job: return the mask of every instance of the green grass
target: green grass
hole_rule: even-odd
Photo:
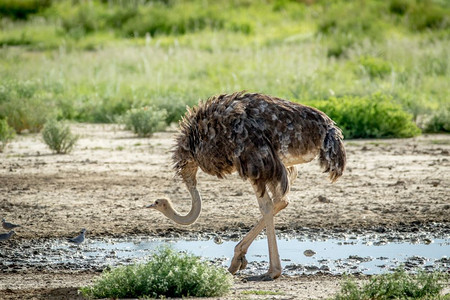
[[[0,119],[0,152],[3,152],[4,149],[9,142],[14,139],[15,135],[15,132],[13,128],[9,126],[9,125],[6,119]]]
[[[333,298],[335,300],[370,300],[375,299],[379,300],[388,299],[449,299],[448,296],[444,296],[440,295],[445,283],[449,280],[448,274],[439,272],[427,273],[424,271],[419,271],[416,275],[406,273],[404,269],[398,267],[394,272],[371,277],[368,282],[359,285],[353,279],[348,279],[342,283],[340,293]]]
[[[49,1],[47,6],[23,20],[4,18],[0,26],[0,77],[0,118],[8,117],[9,123],[19,132],[24,130],[39,131],[45,120],[51,117],[86,122],[115,122],[133,108],[151,106],[167,112],[165,122],[178,122],[187,105],[191,105],[214,94],[244,90],[261,92],[303,103],[312,103],[334,99],[342,105],[352,99],[368,101],[377,93],[410,116],[420,128],[427,132],[449,132],[448,117],[440,111],[449,102],[450,44],[448,18],[450,6],[441,1],[394,0],[388,1],[314,1],[310,6],[298,1],[181,1],[143,1],[136,5],[129,5],[122,1]],[[411,136],[417,134],[415,129],[404,135],[404,128],[397,128],[387,136]],[[372,131],[354,136],[364,137],[385,136]],[[416,14],[426,3],[428,9],[420,16]]]
[[[160,249],[154,254],[149,262],[144,264],[137,264],[115,268],[109,271],[104,271],[99,279],[91,286],[84,287],[80,289],[81,293],[86,297],[91,298],[134,298],[151,297],[155,298],[166,297],[219,297],[225,295],[229,290],[232,284],[232,277],[225,269],[213,266],[192,255],[178,252],[166,247]]]

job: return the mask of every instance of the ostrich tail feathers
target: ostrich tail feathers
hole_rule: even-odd
[[[338,127],[334,126],[327,131],[321,150],[319,158],[320,164],[324,171],[329,173],[331,182],[335,182],[343,173],[345,168],[346,162],[346,154],[345,149],[343,143],[343,136],[341,131]]]

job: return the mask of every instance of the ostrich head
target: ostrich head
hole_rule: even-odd
[[[152,204],[147,205],[144,207],[155,209],[159,211],[165,215],[170,211],[173,211],[172,205],[170,200],[166,198],[159,198]]]
[[[189,225],[194,223],[197,219],[200,213],[201,209],[200,196],[196,197],[197,201],[192,201],[192,207],[190,211],[187,215],[181,215],[173,208],[172,203],[168,198],[159,198],[152,204],[144,206],[147,208],[155,209],[159,211],[167,217],[175,222],[179,224],[185,225]]]

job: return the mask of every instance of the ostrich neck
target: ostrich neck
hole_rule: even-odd
[[[200,214],[201,210],[201,197],[196,187],[194,186],[190,186],[192,187],[188,187],[192,200],[192,204],[191,209],[188,214],[184,215],[180,215],[175,209],[171,208],[171,209],[166,216],[171,219],[175,222],[182,225],[189,225],[194,223],[198,218]]]

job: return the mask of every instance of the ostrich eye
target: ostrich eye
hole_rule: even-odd
[[[159,203],[159,201],[155,201],[155,204],[158,205]]]

